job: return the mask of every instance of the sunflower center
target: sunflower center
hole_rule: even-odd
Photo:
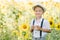
[[[60,28],[60,25],[58,25],[58,28]]]
[[[29,4],[30,5],[32,5],[31,1]]]
[[[28,27],[25,25],[23,25],[23,28],[26,29]]]
[[[50,20],[50,25],[52,25],[52,22]]]

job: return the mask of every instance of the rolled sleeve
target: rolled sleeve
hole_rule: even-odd
[[[50,29],[50,23],[46,20],[44,20],[43,28],[48,29]]]

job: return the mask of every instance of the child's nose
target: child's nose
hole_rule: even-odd
[[[40,12],[37,12],[37,14],[40,14]]]

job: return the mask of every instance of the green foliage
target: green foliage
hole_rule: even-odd
[[[60,30],[52,29],[51,32],[52,33],[50,33],[46,36],[46,40],[60,40]]]

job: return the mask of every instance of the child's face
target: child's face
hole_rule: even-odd
[[[40,7],[36,7],[35,10],[35,16],[37,17],[41,17],[43,13],[43,11]]]

